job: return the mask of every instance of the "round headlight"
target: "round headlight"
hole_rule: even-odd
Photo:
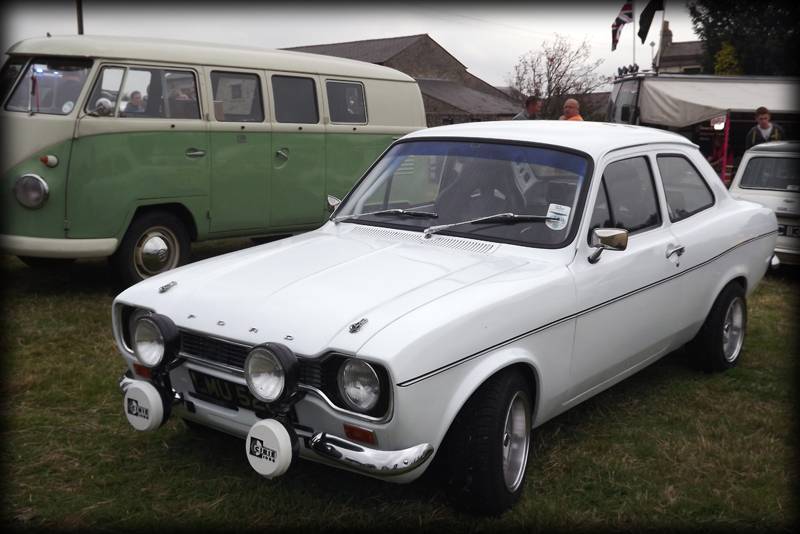
[[[357,411],[366,412],[375,407],[380,397],[380,383],[377,373],[371,365],[361,360],[353,359],[348,359],[340,368],[338,376],[339,391],[344,401],[352,408]]]
[[[133,344],[134,353],[137,359],[144,365],[148,367],[155,367],[162,361],[165,354],[166,343],[163,335],[157,325],[148,317],[141,317],[135,324]]]
[[[135,357],[145,366],[152,368],[171,361],[179,353],[180,337],[178,329],[168,317],[158,314],[153,314],[140,317],[136,321],[133,328],[133,349]]]
[[[47,199],[49,194],[49,188],[45,180],[35,174],[25,174],[17,179],[14,186],[14,192],[17,199],[24,207],[31,209],[36,209],[41,207]]]
[[[248,386],[252,394],[258,399],[267,403],[272,403],[279,399],[284,392],[286,385],[286,371],[278,356],[272,351],[265,347],[256,347],[249,354],[245,363],[245,375]]]

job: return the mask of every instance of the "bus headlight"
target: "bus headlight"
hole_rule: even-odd
[[[16,198],[20,204],[29,209],[38,209],[45,203],[49,195],[49,188],[45,180],[36,174],[24,174],[17,179],[14,186],[14,191]]]
[[[367,412],[375,407],[380,397],[380,380],[374,368],[366,361],[350,358],[341,365],[338,375],[338,384],[341,397],[350,408],[360,412]]]

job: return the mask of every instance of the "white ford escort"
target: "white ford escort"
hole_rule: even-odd
[[[712,372],[737,365],[746,329],[747,299],[773,260],[778,225],[772,209],[732,198],[694,144],[675,134],[635,126],[549,121],[509,121],[438,127],[406,135],[385,151],[319,230],[185,266],[141,282],[120,294],[113,303],[113,332],[128,369],[120,380],[126,417],[137,430],[155,430],[171,415],[245,438],[244,455],[257,472],[269,478],[284,474],[294,459],[301,457],[396,482],[411,482],[437,460],[456,503],[487,513],[499,513],[517,501],[524,485],[531,430],[688,342],[699,365]]]

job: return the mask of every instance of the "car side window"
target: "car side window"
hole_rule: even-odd
[[[691,216],[713,205],[714,197],[708,185],[693,165],[683,155],[659,155],[656,159],[664,188],[670,220],[676,222]]]
[[[187,119],[200,119],[200,112],[196,80],[192,72],[184,71],[142,68],[129,68],[125,78],[119,117]]]
[[[331,123],[345,123],[364,124],[367,122],[365,101],[364,96],[364,88],[362,84],[353,82],[327,81],[326,86]]]
[[[596,228],[614,228],[614,223],[608,203],[608,197],[604,180],[601,180],[590,223],[589,232],[587,236],[587,242],[591,244],[591,239],[592,231]]]
[[[317,124],[319,120],[315,83],[312,78],[274,75],[272,79],[276,122],[283,123]]]
[[[86,112],[101,116],[113,116],[115,113],[119,94],[125,69],[118,67],[104,67],[97,79],[93,88],[91,95],[86,104]]]
[[[211,79],[215,119],[219,122],[262,122],[264,119],[263,102],[261,94],[261,86],[258,76],[254,74],[213,71],[211,75]]]
[[[661,220],[652,172],[646,157],[640,156],[610,163],[605,169],[602,180],[611,223],[617,228],[621,228],[633,233],[660,226]],[[598,220],[603,218],[602,212],[603,206],[596,203],[593,215],[593,222],[597,211]]]

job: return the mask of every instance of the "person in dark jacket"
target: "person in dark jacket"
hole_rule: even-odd
[[[512,118],[512,120],[534,120],[538,118],[538,114],[541,110],[541,100],[536,96],[529,96],[525,102],[525,109]]]
[[[768,108],[761,106],[755,112],[755,116],[757,124],[748,132],[746,140],[746,149],[747,149],[764,142],[781,140],[785,139],[783,129],[778,125],[771,122],[771,116]]]

